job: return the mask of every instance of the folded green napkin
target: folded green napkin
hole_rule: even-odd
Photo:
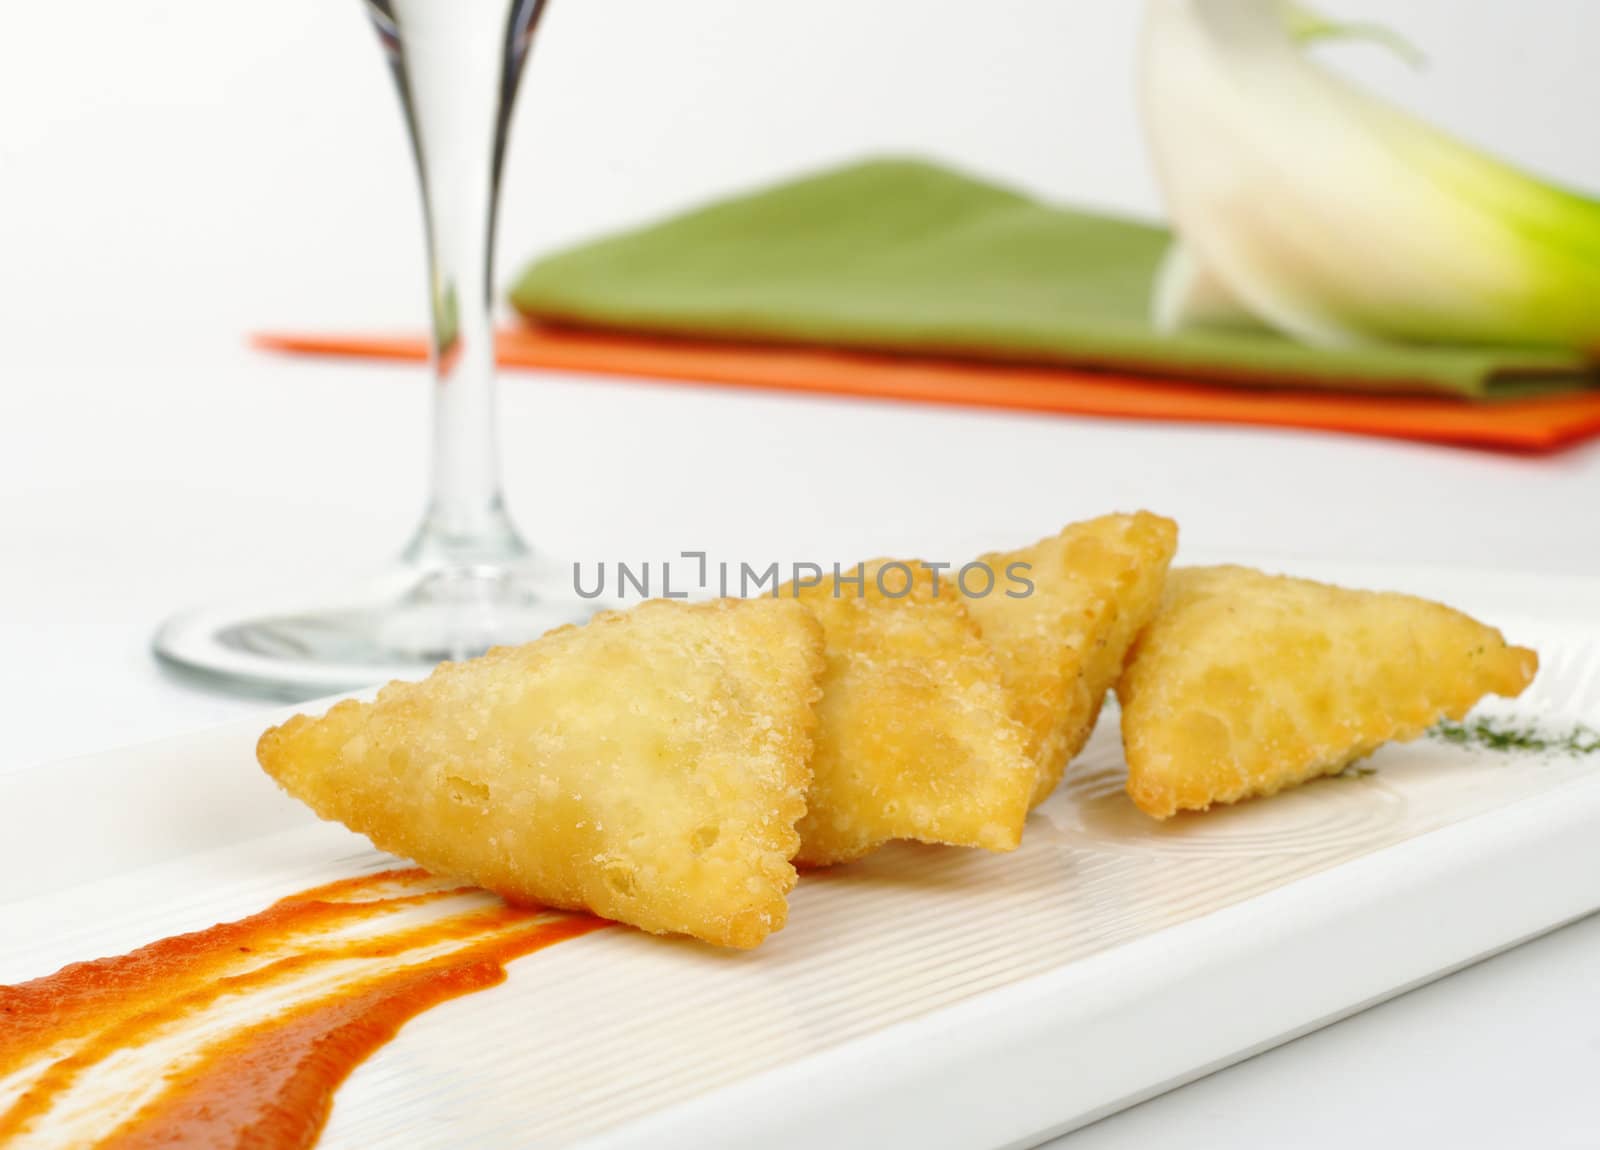
[[[1577,355],[1548,350],[1421,346],[1318,350],[1266,332],[1218,329],[1165,336],[1148,320],[1152,279],[1172,237],[1161,227],[1055,206],[921,161],[875,160],[731,199],[664,222],[545,258],[526,269],[511,292],[515,307],[532,319],[643,333],[1076,365],[1267,386],[1300,386],[1369,391],[1444,392],[1479,398],[1571,389],[1595,383],[1594,369]]]

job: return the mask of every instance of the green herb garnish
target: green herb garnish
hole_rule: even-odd
[[[1348,780],[1356,780],[1369,778],[1378,775],[1377,768],[1359,765],[1350,765],[1333,777]]]
[[[1532,723],[1484,717],[1461,723],[1446,721],[1439,724],[1429,733],[1431,737],[1452,745],[1507,754],[1518,753],[1557,754],[1572,757],[1589,755],[1600,751],[1600,734],[1586,726],[1578,725],[1564,732],[1548,731]]]

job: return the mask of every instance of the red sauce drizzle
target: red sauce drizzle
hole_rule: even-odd
[[[330,884],[287,898],[255,916],[158,942],[119,957],[75,964],[44,978],[0,989],[0,1079],[20,1071],[33,1075],[27,1087],[0,1115],[0,1145],[23,1132],[49,1133],[52,1107],[104,1058],[158,1036],[168,1036],[221,1001],[240,1002],[326,967],[327,978],[279,1013],[195,1037],[153,1098],[132,1114],[119,1114],[94,1144],[107,1147],[302,1148],[314,1145],[328,1118],[334,1093],[356,1066],[393,1038],[405,1022],[441,1002],[500,983],[511,960],[609,925],[589,916],[522,909],[476,899],[453,911],[446,903],[466,889],[445,887],[418,870],[398,870]],[[426,947],[439,953],[407,958]],[[337,934],[361,924],[359,935]]]

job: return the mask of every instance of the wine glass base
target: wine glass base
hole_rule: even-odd
[[[153,653],[167,668],[210,687],[293,702],[344,692],[396,679],[424,677],[440,661],[472,658],[495,646],[525,643],[558,626],[581,622],[612,603],[582,599],[551,565],[529,563],[428,568],[407,565],[341,595],[306,600],[319,606],[245,606],[194,611],[172,618],[161,627],[153,641]]]

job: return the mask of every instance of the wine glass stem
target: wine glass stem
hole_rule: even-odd
[[[427,229],[435,404],[431,490],[425,519],[407,551],[407,558],[425,565],[479,565],[514,561],[529,553],[506,511],[501,491],[497,437],[493,297],[494,237],[505,140],[523,63],[543,4],[542,0],[368,0],[387,49],[406,114],[418,168]]]

